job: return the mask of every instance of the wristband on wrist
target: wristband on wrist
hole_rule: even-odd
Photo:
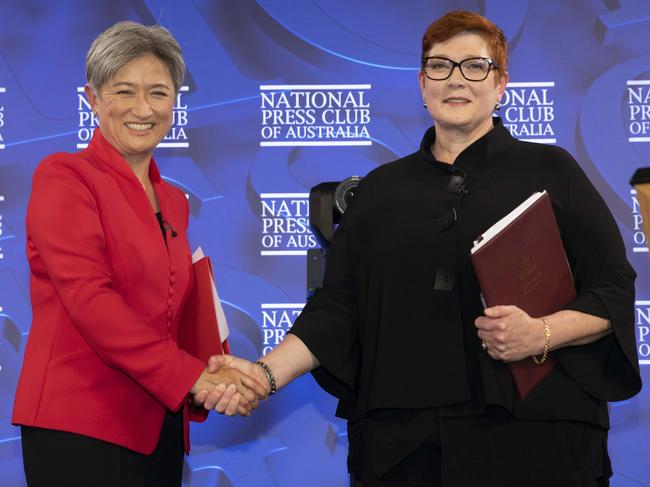
[[[539,359],[533,355],[532,358],[535,364],[542,365],[547,360],[550,349],[551,341],[551,334],[550,327],[548,323],[545,318],[541,317],[541,320],[544,326],[544,330],[545,342],[544,347],[541,358]]]
[[[259,366],[260,366],[266,378],[269,385],[269,395],[273,395],[277,392],[277,388],[275,378],[272,372],[270,367],[264,361],[259,360],[254,363]]]

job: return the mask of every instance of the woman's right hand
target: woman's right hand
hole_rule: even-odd
[[[208,410],[213,409],[220,413],[230,416],[237,414],[249,416],[252,410],[258,407],[260,399],[264,399],[268,396],[265,387],[252,377],[235,368],[226,366],[217,370],[206,368],[190,391],[194,396],[194,405],[202,405]]]
[[[207,369],[210,372],[215,372],[225,367],[235,368],[250,377],[256,380],[265,390],[265,395],[260,399],[267,399],[269,392],[269,388],[268,381],[261,367],[250,361],[242,358],[230,355],[214,355],[209,358]]]
[[[248,417],[252,409],[258,408],[259,400],[264,400],[268,397],[269,391],[268,383],[260,367],[244,359],[228,355],[215,355],[210,358],[206,370],[208,374],[232,373],[236,371],[240,377],[245,377],[246,381],[242,390],[232,384],[225,388],[225,383],[210,389],[204,387],[194,394],[194,403],[202,406],[208,410],[213,409],[220,413],[231,415],[237,413]]]

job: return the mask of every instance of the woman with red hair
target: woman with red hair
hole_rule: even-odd
[[[256,365],[231,357],[213,357],[211,366],[233,365],[269,384],[271,392],[310,369],[322,387],[340,399],[337,415],[349,420],[349,468],[364,486],[526,487],[535,486],[607,486],[612,473],[607,452],[608,402],[626,399],[638,392],[641,386],[634,337],[634,272],[629,264],[617,226],[604,202],[570,154],[559,147],[516,141],[494,114],[508,83],[507,42],[500,28],[474,12],[450,12],[430,25],[423,37],[419,85],[424,105],[435,124],[424,133],[419,151],[373,170],[363,179],[336,232],[329,252],[324,284],[309,301],[284,342]],[[549,193],[576,286],[577,297],[562,310],[545,316],[531,316],[515,306],[482,307],[479,287],[469,258],[473,240],[534,192],[545,190]],[[551,350],[558,366],[523,399],[516,392],[507,363],[532,357],[543,363]],[[219,399],[215,393],[206,399],[206,407]]]

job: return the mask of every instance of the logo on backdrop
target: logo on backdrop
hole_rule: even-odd
[[[173,110],[173,114],[172,127],[162,141],[158,144],[157,148],[189,148],[190,145],[187,133],[188,117],[188,105],[184,102],[183,97],[189,90],[189,86],[182,86],[177,94]],[[76,148],[81,149],[86,148],[92,136],[94,128],[98,126],[98,119],[93,113],[84,93],[84,87],[77,87],[78,123]]]
[[[260,146],[366,146],[372,144],[368,129],[371,119],[369,102],[367,97],[371,84],[342,84],[340,85],[260,85],[261,107]]]
[[[5,120],[5,109],[4,104],[0,103],[0,150],[5,149],[5,142],[3,132],[4,134]],[[0,86],[0,94],[6,93],[6,88]]]
[[[631,189],[630,194],[632,211],[633,227],[631,247],[634,253],[643,252],[648,252],[646,237],[643,230],[643,218],[637,198],[635,189]]]
[[[637,351],[640,365],[650,365],[650,301],[644,300],[635,301],[635,324],[637,343]]]
[[[265,355],[278,345],[284,338],[286,334],[293,325],[294,321],[304,307],[304,303],[261,303],[261,316],[262,314],[261,328],[263,340],[263,349],[262,354]]]
[[[628,142],[650,142],[650,80],[628,80],[627,85],[626,100],[628,108]]]
[[[261,193],[260,198],[261,205],[260,214],[262,225],[261,248],[261,255],[306,255],[308,249],[319,247],[317,241],[309,227],[309,193]]]
[[[553,125],[555,118],[555,103],[554,94],[555,82],[510,82],[502,98],[502,107],[500,111],[504,126],[509,130],[513,137],[526,141],[553,144],[557,142],[556,135]]]

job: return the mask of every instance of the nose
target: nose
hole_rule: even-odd
[[[132,109],[133,114],[137,117],[142,119],[146,119],[151,115],[153,111],[151,106],[148,100],[146,95],[142,93],[138,93],[135,97],[134,102]]]
[[[459,65],[454,65],[452,68],[451,74],[450,74],[449,78],[447,78],[448,83],[461,83],[465,81],[465,79],[462,73]]]

